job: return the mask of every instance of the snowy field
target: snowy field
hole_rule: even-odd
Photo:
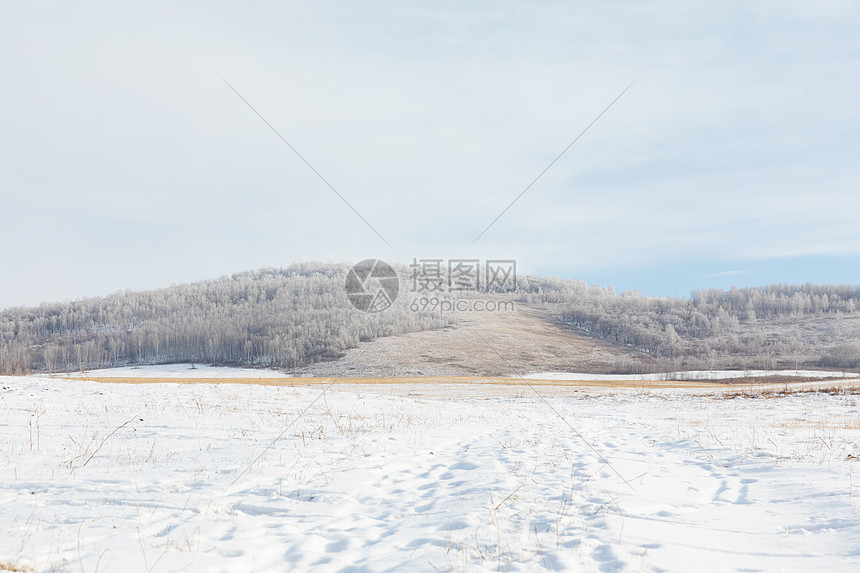
[[[291,376],[283,371],[259,369],[223,367],[184,363],[177,364],[128,367],[96,370],[79,373],[61,374],[56,376],[67,377],[95,378],[118,377],[161,378],[282,378]]]
[[[860,561],[860,395],[811,393],[769,398],[731,398],[666,389],[582,390],[552,397],[460,396],[452,390],[418,398],[334,387],[320,399],[320,388],[214,384],[112,384],[33,377],[0,379],[0,566],[20,571],[561,571],[858,571]]]
[[[744,378],[759,378],[775,376],[805,378],[856,378],[859,374],[855,372],[812,370],[703,370],[699,371],[683,371],[667,373],[641,374],[602,374],[555,372],[537,372],[526,374],[523,378],[532,380],[585,381],[651,381],[674,380],[690,381],[703,380],[718,380]],[[73,377],[86,379],[127,377],[146,378],[240,378],[248,379],[257,378],[284,378],[292,376],[284,371],[259,369],[224,367],[179,363],[181,364],[125,367],[90,371],[78,373],[59,374],[55,377]]]
[[[776,376],[804,378],[854,378],[859,375],[855,372],[808,370],[701,370],[699,371],[684,371],[664,373],[644,374],[631,374],[625,375],[552,372],[539,372],[527,374],[524,378],[531,379],[554,380],[591,381],[608,381],[612,380],[631,381],[646,381],[675,380],[691,381],[702,380],[721,380],[741,378],[760,378]]]

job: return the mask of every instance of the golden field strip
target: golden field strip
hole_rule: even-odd
[[[731,388],[768,388],[817,384],[824,382],[837,382],[832,379],[811,380],[805,379],[790,382],[782,381],[776,382],[765,379],[751,379],[741,382],[731,382],[712,380],[685,381],[681,380],[564,380],[503,377],[346,377],[339,378],[311,377],[256,378],[244,377],[231,378],[181,377],[88,377],[84,376],[60,377],[69,380],[86,380],[103,383],[139,384],[241,384],[290,387],[341,386],[443,386],[447,385],[474,386],[542,387],[557,389],[571,388],[692,389],[725,390]],[[858,379],[840,379],[838,385],[850,382],[857,385]]]

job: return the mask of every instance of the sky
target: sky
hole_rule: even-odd
[[[356,261],[373,257],[405,263],[424,258],[516,259],[518,272],[580,279],[656,295],[687,296],[693,289],[791,282],[860,283],[860,9],[855,1],[449,2],[0,2],[0,242],[3,246],[0,307],[108,294],[119,290],[154,288],[300,261]],[[532,186],[528,187],[596,117],[601,116]],[[525,188],[529,188],[470,248],[470,244]],[[306,162],[266,125],[268,121]]]

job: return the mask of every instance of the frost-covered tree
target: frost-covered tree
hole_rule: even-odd
[[[453,317],[408,311],[406,300],[399,300],[384,313],[370,314],[357,311],[347,300],[343,288],[348,265],[305,263],[282,269],[264,269],[212,280],[151,291],[118,293],[111,296],[0,311],[0,373],[24,373],[31,369],[67,371],[131,364],[148,364],[199,361],[208,363],[289,368],[340,355],[347,349],[381,336],[442,327],[454,321]]]

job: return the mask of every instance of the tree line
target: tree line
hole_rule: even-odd
[[[528,278],[520,281],[526,301],[550,307],[552,315],[559,324],[591,337],[643,351],[668,363],[675,362],[690,367],[740,367],[773,368],[779,366],[817,366],[843,368],[860,368],[860,286],[810,284],[794,285],[781,284],[752,288],[715,289],[694,291],[690,298],[648,297],[636,291],[618,293],[612,288],[575,281],[545,278]]]
[[[382,314],[361,313],[350,305],[344,293],[344,278],[350,266],[343,264],[304,263],[284,269],[263,269],[211,280],[148,291],[127,292],[63,303],[53,303],[27,308],[12,308],[0,312],[0,373],[14,374],[35,371],[74,371],[137,364],[155,364],[185,362],[283,368],[290,368],[337,356],[362,342],[383,336],[442,327],[453,322],[454,317],[410,312],[404,296]]]
[[[11,374],[35,371],[62,372],[129,365],[188,362],[288,369],[339,356],[360,343],[384,336],[438,328],[457,323],[457,313],[412,312],[408,297],[405,292],[383,313],[362,313],[351,306],[343,290],[348,264],[302,263],[282,269],[262,269],[221,278],[148,291],[127,291],[107,296],[0,311],[0,373]],[[860,366],[860,287],[806,284],[694,291],[689,298],[655,297],[567,279],[520,276],[515,292],[492,294],[545,308],[550,321],[587,336],[644,353],[655,360],[646,365],[636,360],[625,360],[618,370],[736,367],[817,366],[846,369]],[[399,268],[402,290],[408,285],[408,268]]]

